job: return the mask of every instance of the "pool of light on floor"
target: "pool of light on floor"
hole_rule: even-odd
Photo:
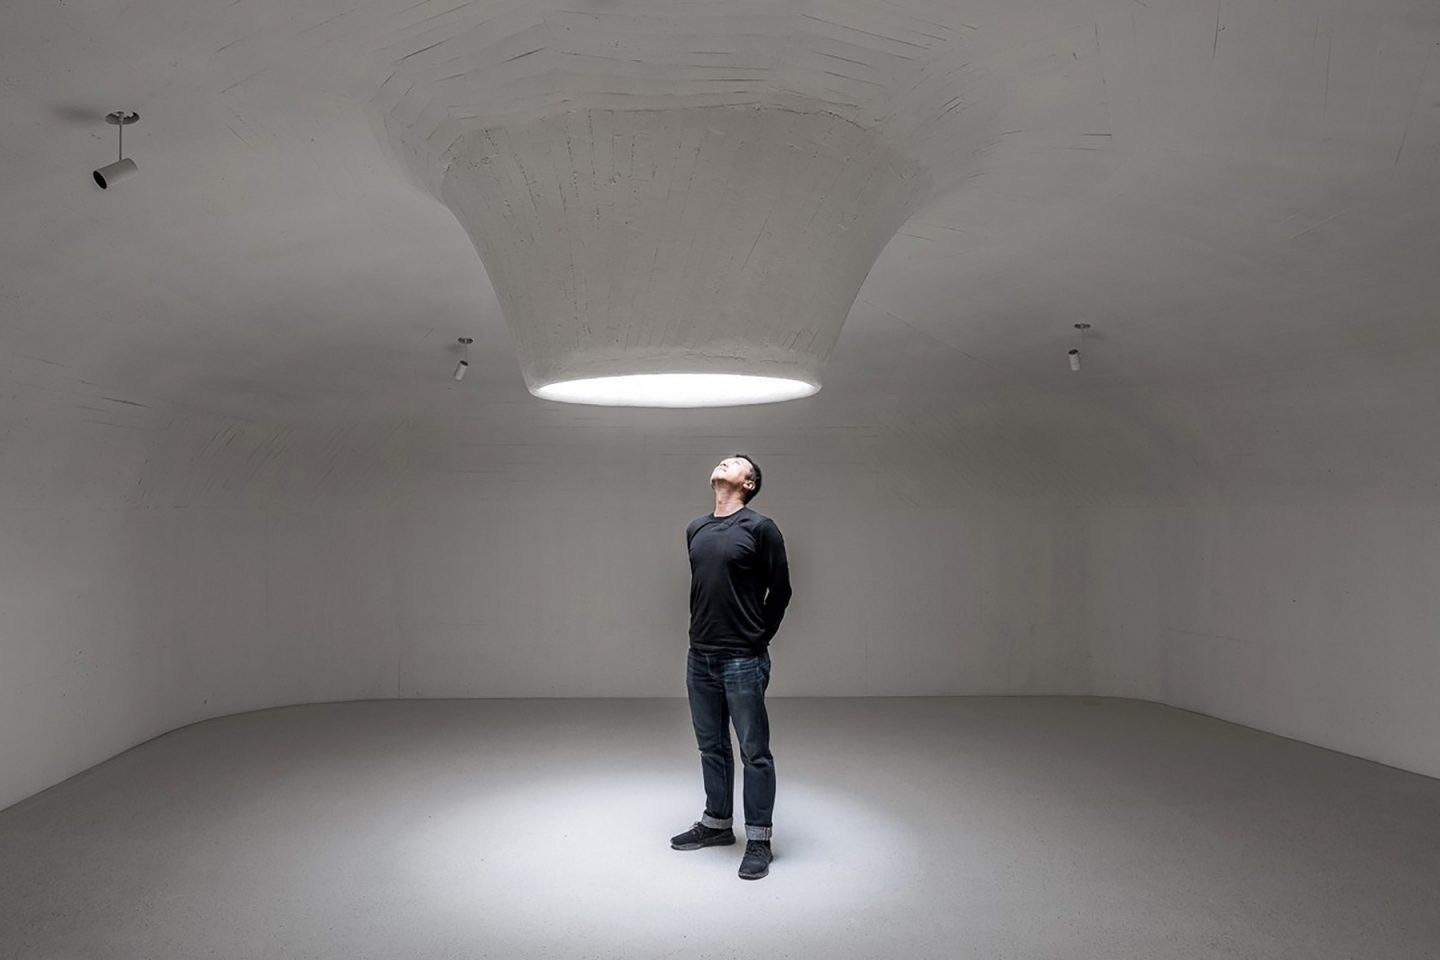
[[[920,861],[925,843],[899,813],[848,795],[845,789],[790,776],[778,794],[785,811],[777,820],[772,875],[752,884],[736,877],[745,846],[741,797],[736,800],[737,843],[692,851],[672,851],[667,840],[699,818],[704,802],[696,763],[677,762],[663,774],[638,763],[623,771],[606,771],[558,753],[507,784],[496,770],[475,779],[467,797],[415,794],[415,817],[406,830],[387,838],[386,878],[421,912],[445,918],[444,929],[468,929],[491,945],[524,944],[549,956],[564,956],[577,940],[588,941],[593,956],[716,956],[703,949],[693,953],[656,949],[655,944],[722,943],[738,916],[755,936],[806,931],[823,938],[849,923],[860,927],[881,923],[905,902],[905,873]]]
[[[561,381],[536,388],[533,394],[544,399],[578,404],[622,406],[672,407],[715,407],[780,402],[811,396],[819,390],[818,386],[801,380],[756,375],[674,373],[670,374],[639,374]]]

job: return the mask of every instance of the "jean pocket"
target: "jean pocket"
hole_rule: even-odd
[[[769,667],[768,658],[763,656],[743,656],[733,658],[727,661],[723,673],[726,680],[732,684],[751,685],[758,684],[768,677]]]

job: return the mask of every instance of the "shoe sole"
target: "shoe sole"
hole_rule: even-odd
[[[739,873],[738,875],[741,879],[748,880],[753,880],[760,879],[768,875],[768,865],[763,872],[753,874]]]
[[[737,839],[732,835],[727,839],[720,839],[709,841],[698,842],[690,844],[679,844],[671,843],[671,848],[675,850],[692,850],[710,846],[725,845],[734,845]]]

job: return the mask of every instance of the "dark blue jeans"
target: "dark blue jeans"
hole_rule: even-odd
[[[768,651],[752,656],[706,654],[690,649],[687,661],[687,689],[692,720],[699,748],[706,799],[705,812],[701,822],[710,827],[731,827],[733,814],[734,764],[729,731],[732,722],[739,742],[744,769],[743,798],[747,839],[770,840],[775,790],[774,762],[769,745],[769,725],[763,696],[769,683],[771,663]]]

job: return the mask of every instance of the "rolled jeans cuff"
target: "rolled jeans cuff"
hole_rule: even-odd
[[[769,841],[771,838],[772,830],[772,826],[758,826],[746,824],[746,836],[747,840],[758,840]]]
[[[729,817],[723,819],[712,817],[707,814],[702,814],[701,825],[711,829],[727,829],[732,828],[733,818]]]

